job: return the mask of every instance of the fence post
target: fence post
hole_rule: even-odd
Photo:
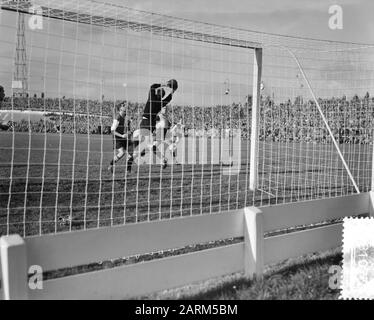
[[[0,238],[1,279],[2,291],[4,300],[23,300],[28,298],[27,279],[27,266],[26,245],[23,239],[18,235],[12,235],[10,236],[5,236]]]
[[[244,255],[244,264],[245,276],[250,279],[254,278],[258,278],[262,277],[264,266],[264,235],[263,220],[262,211],[255,207],[249,207],[244,209],[244,246],[245,250]]]
[[[250,182],[249,186],[250,190],[255,191],[257,184],[258,153],[258,135],[260,102],[262,69],[262,48],[256,48],[254,55],[253,83],[252,109],[251,139],[250,160]]]
[[[188,138],[183,135],[178,142],[177,146],[176,147],[176,159],[173,159],[174,162],[175,160],[178,164],[182,164],[182,165],[186,164],[186,157],[188,152],[187,147],[187,140]]]

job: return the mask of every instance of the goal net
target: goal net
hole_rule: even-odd
[[[374,101],[371,96],[373,87],[373,71],[371,65],[374,58],[374,47],[365,45],[316,41],[309,40],[301,45],[281,45],[264,47],[264,66],[262,92],[259,120],[258,178],[256,188],[261,194],[258,205],[275,204],[340,196],[370,191],[371,185]]]
[[[203,23],[87,0],[65,0],[1,1],[0,26],[0,84],[6,93],[0,108],[0,235],[15,233],[27,236],[103,227],[201,214],[211,214],[253,205],[266,205],[344,195],[366,191],[370,188],[372,141],[373,101],[371,97],[373,50],[370,46],[286,37]],[[162,84],[176,78],[179,85],[166,109],[165,121],[158,121],[151,143],[144,149],[144,155],[136,157],[130,173],[126,162],[132,151],[128,150],[109,172],[111,161],[119,158],[118,145],[110,129],[123,106],[132,133],[139,128],[152,84]],[[258,117],[256,161],[250,164],[252,124],[252,112],[258,105]],[[262,48],[262,77],[257,77],[254,55],[257,48]],[[250,183],[251,164],[257,170],[253,187]],[[255,94],[258,85],[261,93]]]

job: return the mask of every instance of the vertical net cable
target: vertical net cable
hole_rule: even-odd
[[[112,120],[116,119],[117,115],[117,110],[116,106],[117,98],[115,87],[116,79],[116,57],[114,49],[111,55],[112,72],[111,76],[112,84],[112,94],[113,98],[112,105]],[[110,216],[109,221],[111,226],[113,226],[114,219],[115,201],[115,176],[118,170],[117,164],[114,164],[113,170],[113,174],[111,178],[111,199]],[[117,43],[118,39],[118,13],[116,13],[115,19],[115,23],[113,27],[114,31],[115,42]],[[112,158],[116,157],[115,142],[115,137],[113,133],[112,140]]]
[[[10,173],[9,177],[10,179],[9,183],[8,196],[7,206],[6,221],[6,235],[10,234],[10,218],[12,199],[14,172],[15,147],[15,131],[14,127],[12,127],[11,148],[11,156]],[[12,125],[14,122],[14,95],[13,82],[11,88],[12,92],[11,99],[11,119]],[[14,75],[16,66],[14,62],[14,66],[11,75]],[[17,48],[15,46],[14,51],[14,56],[17,56],[17,51],[16,53]],[[21,19],[21,15],[18,15],[16,19],[18,25],[18,20]],[[15,34],[15,42],[17,42],[17,34]]]
[[[87,226],[87,218],[88,196],[89,179],[90,165],[90,155],[91,151],[90,140],[90,101],[89,96],[90,86],[92,85],[91,80],[91,60],[93,36],[93,30],[92,19],[91,21],[89,31],[88,58],[87,56],[88,62],[87,74],[86,95],[86,105],[87,127],[87,147],[85,175],[85,182],[84,203],[83,224],[83,229],[86,230]],[[91,9],[90,15],[92,18],[92,6]]]
[[[103,124],[104,110],[104,103],[105,99],[104,90],[105,86],[104,85],[105,78],[104,73],[104,62],[103,53],[105,49],[105,31],[104,27],[100,27],[101,38],[100,42],[101,44],[100,49],[101,53],[100,58],[100,113],[100,128],[99,132],[100,136],[100,156],[99,179],[99,186],[97,204],[98,212],[97,210],[97,215],[96,228],[100,228],[101,212],[101,203],[103,195],[102,193],[103,185],[103,171],[104,165],[103,167],[104,155],[104,129]],[[126,197],[126,193],[124,191],[124,197]],[[124,217],[126,216],[125,212],[124,213]],[[102,18],[102,19],[104,23],[104,18]],[[126,222],[124,218],[124,224]],[[124,205],[124,211],[125,211],[125,207]]]
[[[41,183],[41,187],[39,205],[39,222],[38,220],[39,227],[38,234],[42,234],[43,230],[43,199],[45,192],[46,163],[47,151],[47,120],[45,116],[43,119],[44,130],[43,141],[42,171],[41,178],[42,182]],[[42,83],[43,83],[42,89],[42,93],[45,95],[46,91],[47,65],[48,57],[47,53],[50,48],[50,20],[47,16],[47,30],[46,34],[47,40],[46,49],[43,53],[44,58],[43,59],[44,62]],[[45,114],[47,111],[46,97],[44,96],[43,99],[43,110]],[[72,207],[72,205],[69,206]]]
[[[77,107],[77,94],[78,84],[77,75],[78,71],[77,64],[78,57],[79,39],[79,31],[80,26],[78,23],[75,30],[74,51],[73,74],[74,91],[73,89],[73,115],[72,119],[73,123],[73,144],[72,167],[72,175],[70,189],[71,190],[70,195],[70,201],[69,210],[70,208],[69,217],[69,231],[72,232],[73,222],[73,218],[74,214],[73,210],[74,206],[75,184],[76,172],[77,150],[77,126],[78,128],[76,111]],[[79,7],[79,0],[77,3],[77,7]]]
[[[125,54],[126,58],[124,64],[124,78],[125,82],[123,85],[125,93],[124,96],[126,103],[126,125],[131,118],[129,104],[128,91],[127,93],[128,88],[129,78],[128,74],[126,71],[129,67],[129,62],[128,64],[129,58],[129,38],[127,30],[124,32],[126,46],[124,47],[126,51]],[[123,223],[126,224],[127,222],[127,202],[128,196],[127,192],[128,186],[128,180],[130,177],[126,168],[125,176],[125,180],[123,192],[124,193],[123,202]],[[126,160],[126,165],[129,158],[129,151],[125,154]],[[128,148],[130,147],[131,148],[130,142],[128,142]],[[132,132],[132,128],[130,126],[130,132]]]
[[[58,71],[57,84],[58,88],[57,90],[58,100],[59,122],[58,129],[59,134],[58,153],[57,168],[56,191],[55,197],[54,214],[54,233],[58,233],[57,232],[58,225],[57,224],[59,212],[58,211],[59,204],[60,184],[61,163],[62,143],[62,98],[61,94],[62,86],[61,79],[62,81],[62,61],[64,49],[63,45],[65,36],[65,21],[63,18],[62,23],[62,38],[60,43],[59,54],[59,60]]]
[[[27,221],[28,194],[29,190],[30,167],[31,161],[32,138],[31,129],[31,115],[29,112],[28,117],[28,125],[29,129],[28,134],[28,139],[27,158],[26,173],[26,177],[24,195],[24,208],[22,225],[23,229],[23,237],[25,237],[27,232],[27,227],[29,224]],[[32,57],[33,40],[34,38],[32,33],[30,36],[30,43],[31,43],[27,58],[28,65],[31,65]],[[27,100],[27,111],[31,110],[30,96],[30,92],[28,90],[27,95],[28,99]],[[30,68],[27,68],[27,78],[30,79],[30,72],[31,72]],[[31,87],[26,88],[29,90]]]
[[[182,116],[181,114],[181,119],[178,120],[183,124],[180,130],[183,130],[183,135],[179,138],[180,143],[181,142],[179,150],[176,150],[177,154],[177,159],[181,160],[181,154],[182,156],[181,169],[180,188],[180,197],[179,216],[183,216],[184,208],[184,192],[185,188],[184,184],[185,178],[185,168],[184,164],[186,156],[186,150],[185,146],[186,142],[185,125],[186,121],[185,116],[185,107],[184,104],[181,108]],[[182,63],[181,68],[184,69],[185,67],[186,62],[185,60],[185,56],[183,55]],[[187,51],[186,50],[186,44],[187,43],[183,42],[182,47],[183,52]],[[184,93],[184,89],[182,88],[181,90],[183,94]],[[185,35],[183,31],[183,38],[184,36]],[[175,133],[176,136],[179,133]],[[172,139],[178,139],[173,137]],[[174,148],[173,146],[173,150],[175,150]],[[161,194],[160,192],[160,196],[161,198]],[[187,81],[187,76],[186,79]]]

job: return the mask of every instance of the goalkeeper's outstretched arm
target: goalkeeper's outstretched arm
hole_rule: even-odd
[[[178,84],[177,80],[173,79],[172,79],[167,82],[163,84],[155,85],[154,85],[153,89],[155,90],[156,94],[161,94],[159,93],[163,91],[163,88],[167,88],[171,89],[171,93],[165,98],[162,101],[162,107],[165,107],[172,99],[173,95],[178,88]]]

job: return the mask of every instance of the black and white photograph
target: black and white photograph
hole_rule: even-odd
[[[53,0],[0,0],[0,300],[118,300],[132,302],[129,314],[139,319],[216,315],[227,318],[243,313],[239,300],[320,300],[373,299],[372,277],[360,278],[360,291],[342,294],[343,285],[358,277],[354,270],[364,270],[368,276],[374,274],[373,257],[353,257],[350,252],[370,252],[359,248],[343,253],[345,219],[358,219],[364,225],[373,226],[374,204],[374,2],[369,0]],[[374,244],[374,227],[365,236]],[[342,261],[359,261],[357,268],[347,264]],[[364,235],[357,231],[352,237],[359,239]]]

